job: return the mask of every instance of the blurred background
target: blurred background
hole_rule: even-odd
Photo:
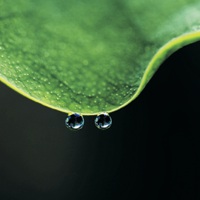
[[[200,92],[200,42],[183,48],[167,59],[139,97],[125,108],[111,114],[113,121],[112,127],[106,131],[98,130],[94,125],[94,117],[86,117],[84,129],[76,132],[70,131],[64,125],[66,114],[58,112],[42,106],[25,98],[4,85],[0,83],[0,200],[7,200],[85,200],[141,199],[168,200],[191,199],[200,199]]]

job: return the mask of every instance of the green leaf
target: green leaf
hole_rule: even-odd
[[[157,0],[109,0],[40,0],[0,0],[0,80],[21,94],[44,105],[63,112],[78,112],[87,115],[92,115],[103,111],[112,112],[124,106],[136,98],[140,93],[163,61],[176,50],[190,43],[200,40],[200,0],[169,0],[161,2]]]

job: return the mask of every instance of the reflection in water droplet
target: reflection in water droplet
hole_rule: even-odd
[[[79,130],[83,128],[84,124],[84,120],[83,116],[79,115],[81,114],[75,113],[70,115],[66,118],[65,123],[66,127],[72,130]]]
[[[110,128],[112,124],[112,119],[109,114],[105,113],[102,113],[98,115],[95,120],[95,124],[97,128],[104,130]]]

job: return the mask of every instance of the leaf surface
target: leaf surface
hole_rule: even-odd
[[[200,0],[168,0],[161,3],[157,0],[109,0],[65,0],[0,0],[0,80],[21,94],[37,102],[54,109],[68,113],[77,112],[87,115],[92,115],[102,112],[111,112],[120,109],[138,96],[160,65],[166,58],[178,49],[186,45],[200,40]]]

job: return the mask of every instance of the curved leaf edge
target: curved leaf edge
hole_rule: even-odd
[[[171,55],[178,50],[187,45],[191,44],[195,42],[200,41],[200,31],[194,31],[196,32],[191,32],[172,39],[158,50],[157,52],[150,61],[145,71],[141,80],[141,82],[138,88],[134,94],[131,99],[122,105],[114,109],[105,111],[105,112],[110,113],[111,113],[120,109],[124,107],[130,103],[137,98],[142,91],[150,80],[151,78],[158,69],[163,62]],[[69,114],[73,113],[73,111],[65,109],[64,109],[50,105],[40,100],[33,97],[29,94],[21,90],[17,87],[16,86],[11,84],[6,78],[0,75],[0,81],[9,87],[25,97],[35,102],[52,109]],[[83,115],[87,116],[91,116],[99,114],[101,112],[95,113],[80,113]]]
[[[200,41],[200,31],[194,31],[196,32],[192,32],[182,35],[171,40],[158,50],[149,63],[144,73],[139,86],[135,93],[134,94],[131,99],[124,104],[117,108],[110,111],[107,111],[110,113],[118,110],[124,107],[130,103],[138,97],[140,93],[141,93],[152,77],[156,72],[159,68],[160,66],[167,58],[178,50],[190,44]]]

